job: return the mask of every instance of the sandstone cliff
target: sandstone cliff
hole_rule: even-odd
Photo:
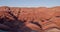
[[[10,28],[6,28],[12,30],[10,29],[11,28],[10,25],[13,27],[14,27],[13,29],[16,28],[15,26],[17,25],[19,25],[18,23],[22,22],[23,24],[19,24],[22,25],[22,27],[19,26],[20,29],[19,30],[23,29],[22,30],[25,29],[24,27],[28,28],[27,27],[30,28],[30,30],[37,30],[37,31],[40,31],[40,30],[45,30],[50,28],[54,28],[55,27],[55,28],[60,28],[60,7],[52,7],[52,8],[46,8],[46,7],[38,7],[38,8],[19,8],[19,7],[8,7],[8,6],[2,6],[2,7],[0,7],[0,18],[1,18],[0,21],[1,24],[5,24],[2,26],[6,25],[9,26]],[[1,19],[3,19],[4,20],[5,19],[5,21],[2,22],[2,20]],[[8,23],[12,23],[12,24],[7,25]],[[27,31],[29,30],[27,29]],[[19,21],[21,21],[19,22]],[[13,24],[13,26],[12,25]],[[6,18],[5,17],[6,17]],[[7,24],[6,24],[7,23]],[[14,23],[14,24],[13,23]],[[14,30],[13,30],[14,31]]]

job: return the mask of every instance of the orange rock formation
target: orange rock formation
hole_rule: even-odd
[[[9,18],[10,20],[14,20],[14,18],[12,18],[12,16],[8,14],[8,11],[11,11],[18,19],[19,20],[25,21],[23,20],[27,21],[23,24],[26,24],[24,25],[32,29],[33,30],[41,30],[39,29],[45,30],[51,28],[60,28],[60,7],[56,7],[48,8],[44,7],[32,8],[22,8],[16,7],[12,7],[2,6],[4,7],[0,7],[0,18],[3,18],[5,16]],[[39,24],[36,24],[37,23]],[[40,25],[40,26],[39,27],[39,25]]]

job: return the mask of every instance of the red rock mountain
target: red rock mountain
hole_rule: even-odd
[[[25,21],[27,21],[23,24],[26,24],[24,25],[32,29],[33,30],[38,30],[39,31],[41,29],[45,30],[51,28],[55,28],[53,27],[58,28],[60,28],[60,6],[56,7],[49,8],[43,7],[33,8],[29,8],[23,7],[25,8],[20,7],[22,8],[16,7],[11,7],[5,6],[1,6],[0,9],[0,18],[2,18],[6,16],[8,19],[13,20],[15,19],[7,12],[11,11],[12,15],[13,13],[15,17],[16,16],[18,20]],[[17,24],[16,22],[15,24]],[[37,23],[38,23],[38,24],[37,25]],[[40,25],[40,26],[39,27],[39,25]]]

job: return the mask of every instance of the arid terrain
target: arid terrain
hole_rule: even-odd
[[[60,32],[60,6],[48,8],[44,7],[40,7],[36,8],[37,7],[33,8],[35,7],[30,8],[24,7],[12,7],[4,6],[0,6],[0,29],[9,31],[10,32],[51,32],[49,31],[54,32]],[[53,30],[53,28],[54,28],[54,29]],[[51,31],[52,30],[54,31]]]

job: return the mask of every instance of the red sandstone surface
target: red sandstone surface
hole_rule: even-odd
[[[5,16],[8,17],[8,19],[10,19],[10,20],[14,20],[14,18],[10,14],[8,14],[8,11],[11,11],[18,18],[18,20],[22,20],[23,21],[25,20],[26,22],[24,23],[26,27],[26,26],[32,29],[32,30],[38,30],[39,31],[40,29],[45,30],[50,28],[54,28],[55,27],[55,28],[59,28],[60,29],[60,6],[59,7],[46,8],[46,7],[38,7],[38,8],[23,8],[21,7],[20,9],[19,7],[7,7],[7,6],[2,6],[2,7],[0,7],[0,18],[3,18]],[[35,24],[32,23],[30,22],[35,22],[42,26],[41,27]],[[16,24],[16,23],[15,23]],[[41,28],[42,27],[42,28]]]

